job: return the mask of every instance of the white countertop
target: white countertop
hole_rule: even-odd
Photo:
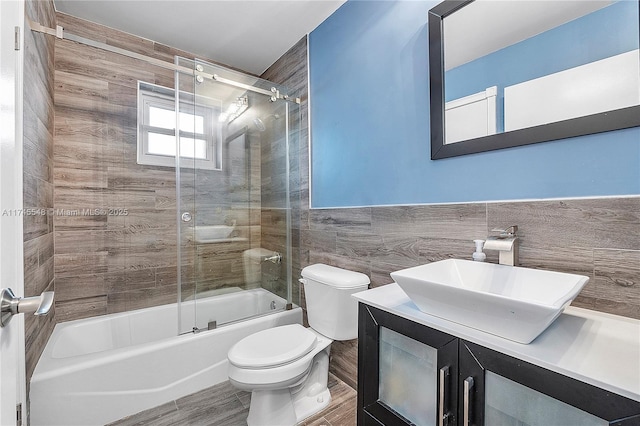
[[[394,283],[352,295],[359,301],[399,316],[539,366],[596,386],[640,402],[640,321],[633,319],[570,306],[564,312],[550,327],[528,345],[518,343],[421,312],[396,283]]]

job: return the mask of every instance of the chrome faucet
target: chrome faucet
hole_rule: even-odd
[[[517,266],[519,263],[519,239],[517,235],[518,226],[516,224],[505,229],[492,229],[492,232],[499,232],[499,236],[489,236],[484,244],[484,250],[495,250],[499,251],[499,264],[504,265]]]
[[[275,264],[280,264],[282,261],[282,256],[281,254],[277,252],[272,252],[274,253],[270,256],[267,256],[263,258],[262,259],[263,262],[271,262]]]

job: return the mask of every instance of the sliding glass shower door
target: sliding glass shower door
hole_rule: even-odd
[[[176,155],[176,188],[178,235],[179,332],[199,331],[284,309],[292,302],[291,181],[298,178],[292,175],[292,152],[297,146],[299,119],[299,108],[295,100],[285,99],[288,89],[258,78],[207,63],[179,58],[178,65],[196,72],[176,74],[176,103],[179,134],[175,136]]]

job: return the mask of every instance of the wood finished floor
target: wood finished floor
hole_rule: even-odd
[[[151,409],[135,414],[112,423],[108,426],[127,426],[140,425],[159,426],[178,425],[217,426],[241,426],[246,425],[251,395],[247,392],[237,390],[228,381],[212,387]],[[328,384],[332,398],[330,405],[321,412],[301,423],[300,426],[356,426],[356,391],[330,373]]]

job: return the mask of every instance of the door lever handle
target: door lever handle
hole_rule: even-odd
[[[0,327],[4,327],[11,319],[15,315],[21,313],[27,314],[32,313],[37,316],[46,315],[52,307],[54,300],[54,292],[44,292],[38,296],[22,298],[16,296],[10,288],[6,288],[1,290],[0,297]]]

